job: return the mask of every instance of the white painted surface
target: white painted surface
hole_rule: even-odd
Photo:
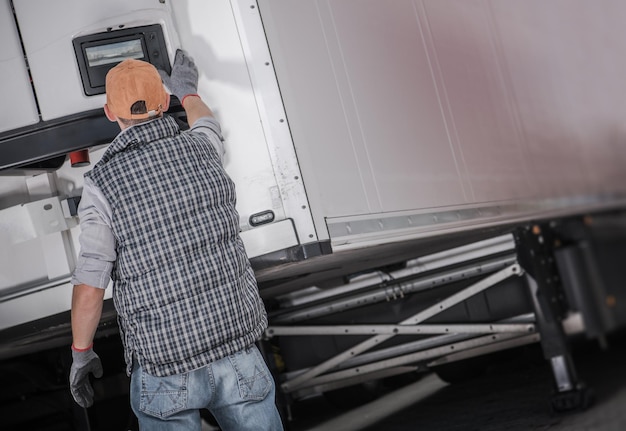
[[[0,299],[3,293],[10,293],[17,289],[29,289],[41,283],[45,283],[69,276],[74,267],[75,258],[70,239],[65,232],[77,224],[74,218],[66,219],[61,208],[59,197],[52,197],[0,210],[0,251],[2,255],[0,261]]]
[[[17,29],[14,22],[9,0],[0,0],[0,46],[0,94],[2,94],[3,102],[0,107],[0,132],[38,123],[38,114],[36,105],[18,35]]]
[[[50,316],[70,310],[71,304],[71,297],[73,286],[68,282],[62,282],[60,284],[36,291],[31,294],[24,295],[6,300],[0,301],[0,330],[46,317]],[[105,300],[112,298],[112,290],[109,285],[104,296]]]
[[[198,0],[182,0],[172,3],[173,14],[182,46],[193,58],[200,72],[199,93],[220,122],[225,140],[225,168],[237,185],[237,208],[239,212],[241,229],[245,231],[251,228],[248,222],[250,215],[269,210],[274,211],[277,221],[285,219],[286,215],[278,188],[275,171],[269,155],[267,138],[265,134],[257,101],[230,2],[226,0],[216,0],[209,2]]]
[[[277,220],[304,216],[303,220],[307,220],[305,238],[309,241],[316,240],[308,206],[300,179],[300,191],[292,202],[289,216],[284,213],[283,200],[295,194],[290,184],[299,173],[293,154],[293,146],[287,129],[281,145],[292,153],[291,159],[283,158],[281,167],[271,160],[269,150],[282,154],[286,151],[276,151],[277,144],[267,142],[268,129],[264,129],[262,117],[268,110],[261,102],[261,94],[255,94],[230,1],[226,0],[208,2],[193,0],[162,3],[153,0],[101,2],[63,0],[54,3],[40,0],[26,0],[16,3],[16,13],[20,26],[44,120],[101,108],[105,100],[104,94],[90,97],[84,95],[71,39],[77,36],[103,31],[108,27],[128,27],[157,23],[163,26],[171,60],[180,42],[196,63],[200,71],[199,93],[214,111],[221,123],[226,143],[226,169],[237,184],[238,204],[242,230],[250,229],[248,222],[250,215],[269,210],[273,211]],[[63,184],[71,195],[79,194],[82,187],[82,181],[66,163],[58,172],[60,178],[72,178]],[[271,96],[280,102],[280,96],[274,79],[274,88],[262,92],[266,99]],[[281,118],[285,118],[282,105],[274,103],[282,112]],[[288,178],[278,185],[277,176]],[[64,25],[49,25],[52,20]]]
[[[58,0],[52,2],[45,0],[21,0],[14,2],[15,9],[43,120],[48,120],[102,107],[105,101],[104,95],[85,96],[72,41],[75,37],[105,31],[108,27],[117,28],[121,25],[128,27],[151,24],[162,24],[170,57],[178,46],[178,39],[170,17],[169,2],[162,3],[155,0],[112,0],[104,2],[90,1]]]
[[[579,205],[581,199],[609,207],[622,204],[613,196],[626,193],[626,149],[623,126],[626,104],[622,92],[626,58],[620,54],[626,50],[626,3],[609,0],[594,1],[572,0],[510,2],[494,0],[363,0],[293,2],[288,0],[261,0],[259,4],[317,229],[347,220],[390,220],[399,214],[407,217],[408,223],[385,226],[366,238],[368,244],[459,229],[458,223],[426,231],[410,226],[411,216],[448,213],[461,209],[506,207],[499,218],[477,217],[481,225],[526,219],[534,209],[561,212],[586,210]],[[331,232],[332,245],[361,243],[360,232],[346,232],[353,238],[336,240]]]
[[[243,241],[249,256],[260,256],[269,253],[289,248],[298,245],[299,242],[294,230],[293,225],[291,220],[284,220],[278,222],[262,225],[250,230],[241,233],[241,237]]]
[[[231,0],[232,9],[251,81],[253,92],[267,145],[267,149],[273,169],[276,186],[286,217],[291,220],[301,243],[315,242],[319,239],[327,239],[324,229],[318,234],[315,229],[294,147],[281,96],[258,7],[247,0]]]

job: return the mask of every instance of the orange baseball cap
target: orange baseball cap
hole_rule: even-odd
[[[107,104],[110,112],[119,118],[126,119],[145,119],[157,116],[161,113],[166,105],[167,94],[157,69],[151,64],[142,60],[127,59],[112,68],[107,74],[105,83]],[[135,114],[131,112],[131,107],[140,102],[133,110]]]

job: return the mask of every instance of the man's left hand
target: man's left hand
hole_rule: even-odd
[[[104,374],[99,356],[90,348],[86,350],[77,350],[72,347],[72,353],[73,361],[70,372],[70,389],[73,397],[77,404],[84,408],[90,407],[93,403],[94,395],[94,391],[89,379],[89,374],[92,373],[96,378],[100,378]]]

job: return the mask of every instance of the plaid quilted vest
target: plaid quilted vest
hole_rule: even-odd
[[[174,119],[166,117],[126,129],[114,140],[101,159],[87,175],[101,190],[112,210],[112,228],[116,241],[117,258],[112,272],[113,296],[129,375],[134,357],[148,373],[158,376],[172,375],[198,368],[247,347],[260,337],[267,325],[267,317],[244,246],[239,236],[239,226],[234,185],[222,167],[219,156],[204,134],[180,131]]]

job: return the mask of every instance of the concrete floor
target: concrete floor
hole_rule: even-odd
[[[483,375],[461,383],[446,384],[433,374],[349,412],[342,411],[323,398],[307,400],[294,407],[295,416],[290,431],[351,430],[391,430],[395,431],[418,430],[456,431],[545,430],[555,431],[626,430],[626,334],[617,334],[608,339],[608,349],[603,350],[596,341],[578,340],[572,344],[575,364],[580,377],[595,392],[595,402],[588,410],[556,414],[551,408],[552,379],[550,370],[537,345],[516,351],[491,365]]]
[[[425,375],[408,383],[386,382],[382,396],[368,403],[363,402],[351,410],[342,409],[324,397],[303,400],[293,405],[293,418],[287,431],[376,431],[405,431],[409,430],[462,431],[538,430],[561,431],[617,431],[626,430],[626,331],[608,338],[608,349],[602,350],[597,342],[580,340],[573,343],[573,356],[580,377],[595,391],[596,401],[588,410],[558,414],[551,411],[552,376],[547,362],[543,359],[538,344],[509,352],[504,357],[491,362],[484,374],[456,384],[446,384],[434,374]],[[26,397],[23,403],[13,402],[10,415],[24,415],[24,421],[7,421],[7,415],[0,419],[0,430],[23,430],[67,431],[76,429],[70,407],[74,406],[63,380],[58,386],[57,391],[37,397]],[[91,411],[94,430],[128,430],[129,413],[125,382],[120,381],[119,397],[101,398]],[[115,364],[115,358],[105,358],[106,364]],[[217,429],[207,424],[203,429],[207,431]],[[5,377],[15,374],[15,379],[19,381],[21,374],[9,373]],[[344,403],[353,400],[342,394]],[[39,415],[37,421],[32,418],[36,411]]]

